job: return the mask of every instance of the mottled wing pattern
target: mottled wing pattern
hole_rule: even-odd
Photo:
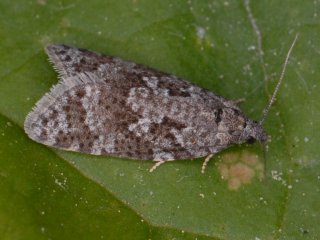
[[[162,160],[185,159],[200,157],[217,152],[236,142],[245,126],[247,120],[234,103],[176,77],[147,67],[142,65],[88,51],[63,45],[51,45],[46,50],[51,61],[60,75],[61,80],[51,91],[40,100],[35,108],[27,117],[25,123],[25,130],[30,137],[36,141],[53,147],[98,155],[106,155],[145,160]]]

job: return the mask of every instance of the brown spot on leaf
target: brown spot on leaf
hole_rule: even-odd
[[[260,180],[263,176],[263,165],[259,160],[257,155],[253,153],[246,150],[240,153],[230,153],[224,154],[222,160],[218,164],[218,168],[222,178],[228,182],[228,188],[231,190],[238,190],[241,186],[246,184],[250,184],[256,175]]]

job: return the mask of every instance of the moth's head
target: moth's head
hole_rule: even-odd
[[[262,125],[255,121],[248,119],[246,123],[246,125],[240,137],[240,142],[252,144],[256,141],[258,141],[262,144],[266,144],[268,137],[267,133],[265,132],[262,126]]]

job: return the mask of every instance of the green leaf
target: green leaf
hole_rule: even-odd
[[[126,1],[49,1],[45,0],[29,1],[15,1],[1,0],[0,5],[0,188],[0,234],[3,239],[243,239],[316,239],[320,234],[318,225],[320,204],[320,171],[318,146],[320,141],[320,93],[318,84],[320,59],[320,1],[285,0],[281,1],[159,1],[136,0]],[[200,173],[202,160],[169,162],[163,165],[152,174],[148,172],[153,163],[106,157],[99,157],[56,150],[36,143],[27,138],[23,130],[24,119],[33,106],[57,81],[57,75],[48,62],[43,49],[48,43],[64,43],[120,57],[144,64],[178,75],[227,98],[236,99],[245,98],[242,108],[250,118],[259,120],[262,111],[267,104],[279,77],[285,57],[296,33],[300,34],[291,58],[279,95],[265,122],[265,129],[272,137],[267,154],[267,176],[263,178],[263,160],[260,145],[233,147],[219,154],[210,163],[204,175]]]

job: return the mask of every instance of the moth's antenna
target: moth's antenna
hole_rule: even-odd
[[[296,34],[296,35],[293,42],[292,41],[291,47],[290,47],[285,60],[281,74],[278,82],[272,96],[268,105],[263,111],[261,119],[259,123],[261,125],[262,125],[271,107],[275,101],[276,100],[276,96],[279,90],[280,86],[282,83],[285,72],[288,64],[291,53],[298,38],[298,34]]]

